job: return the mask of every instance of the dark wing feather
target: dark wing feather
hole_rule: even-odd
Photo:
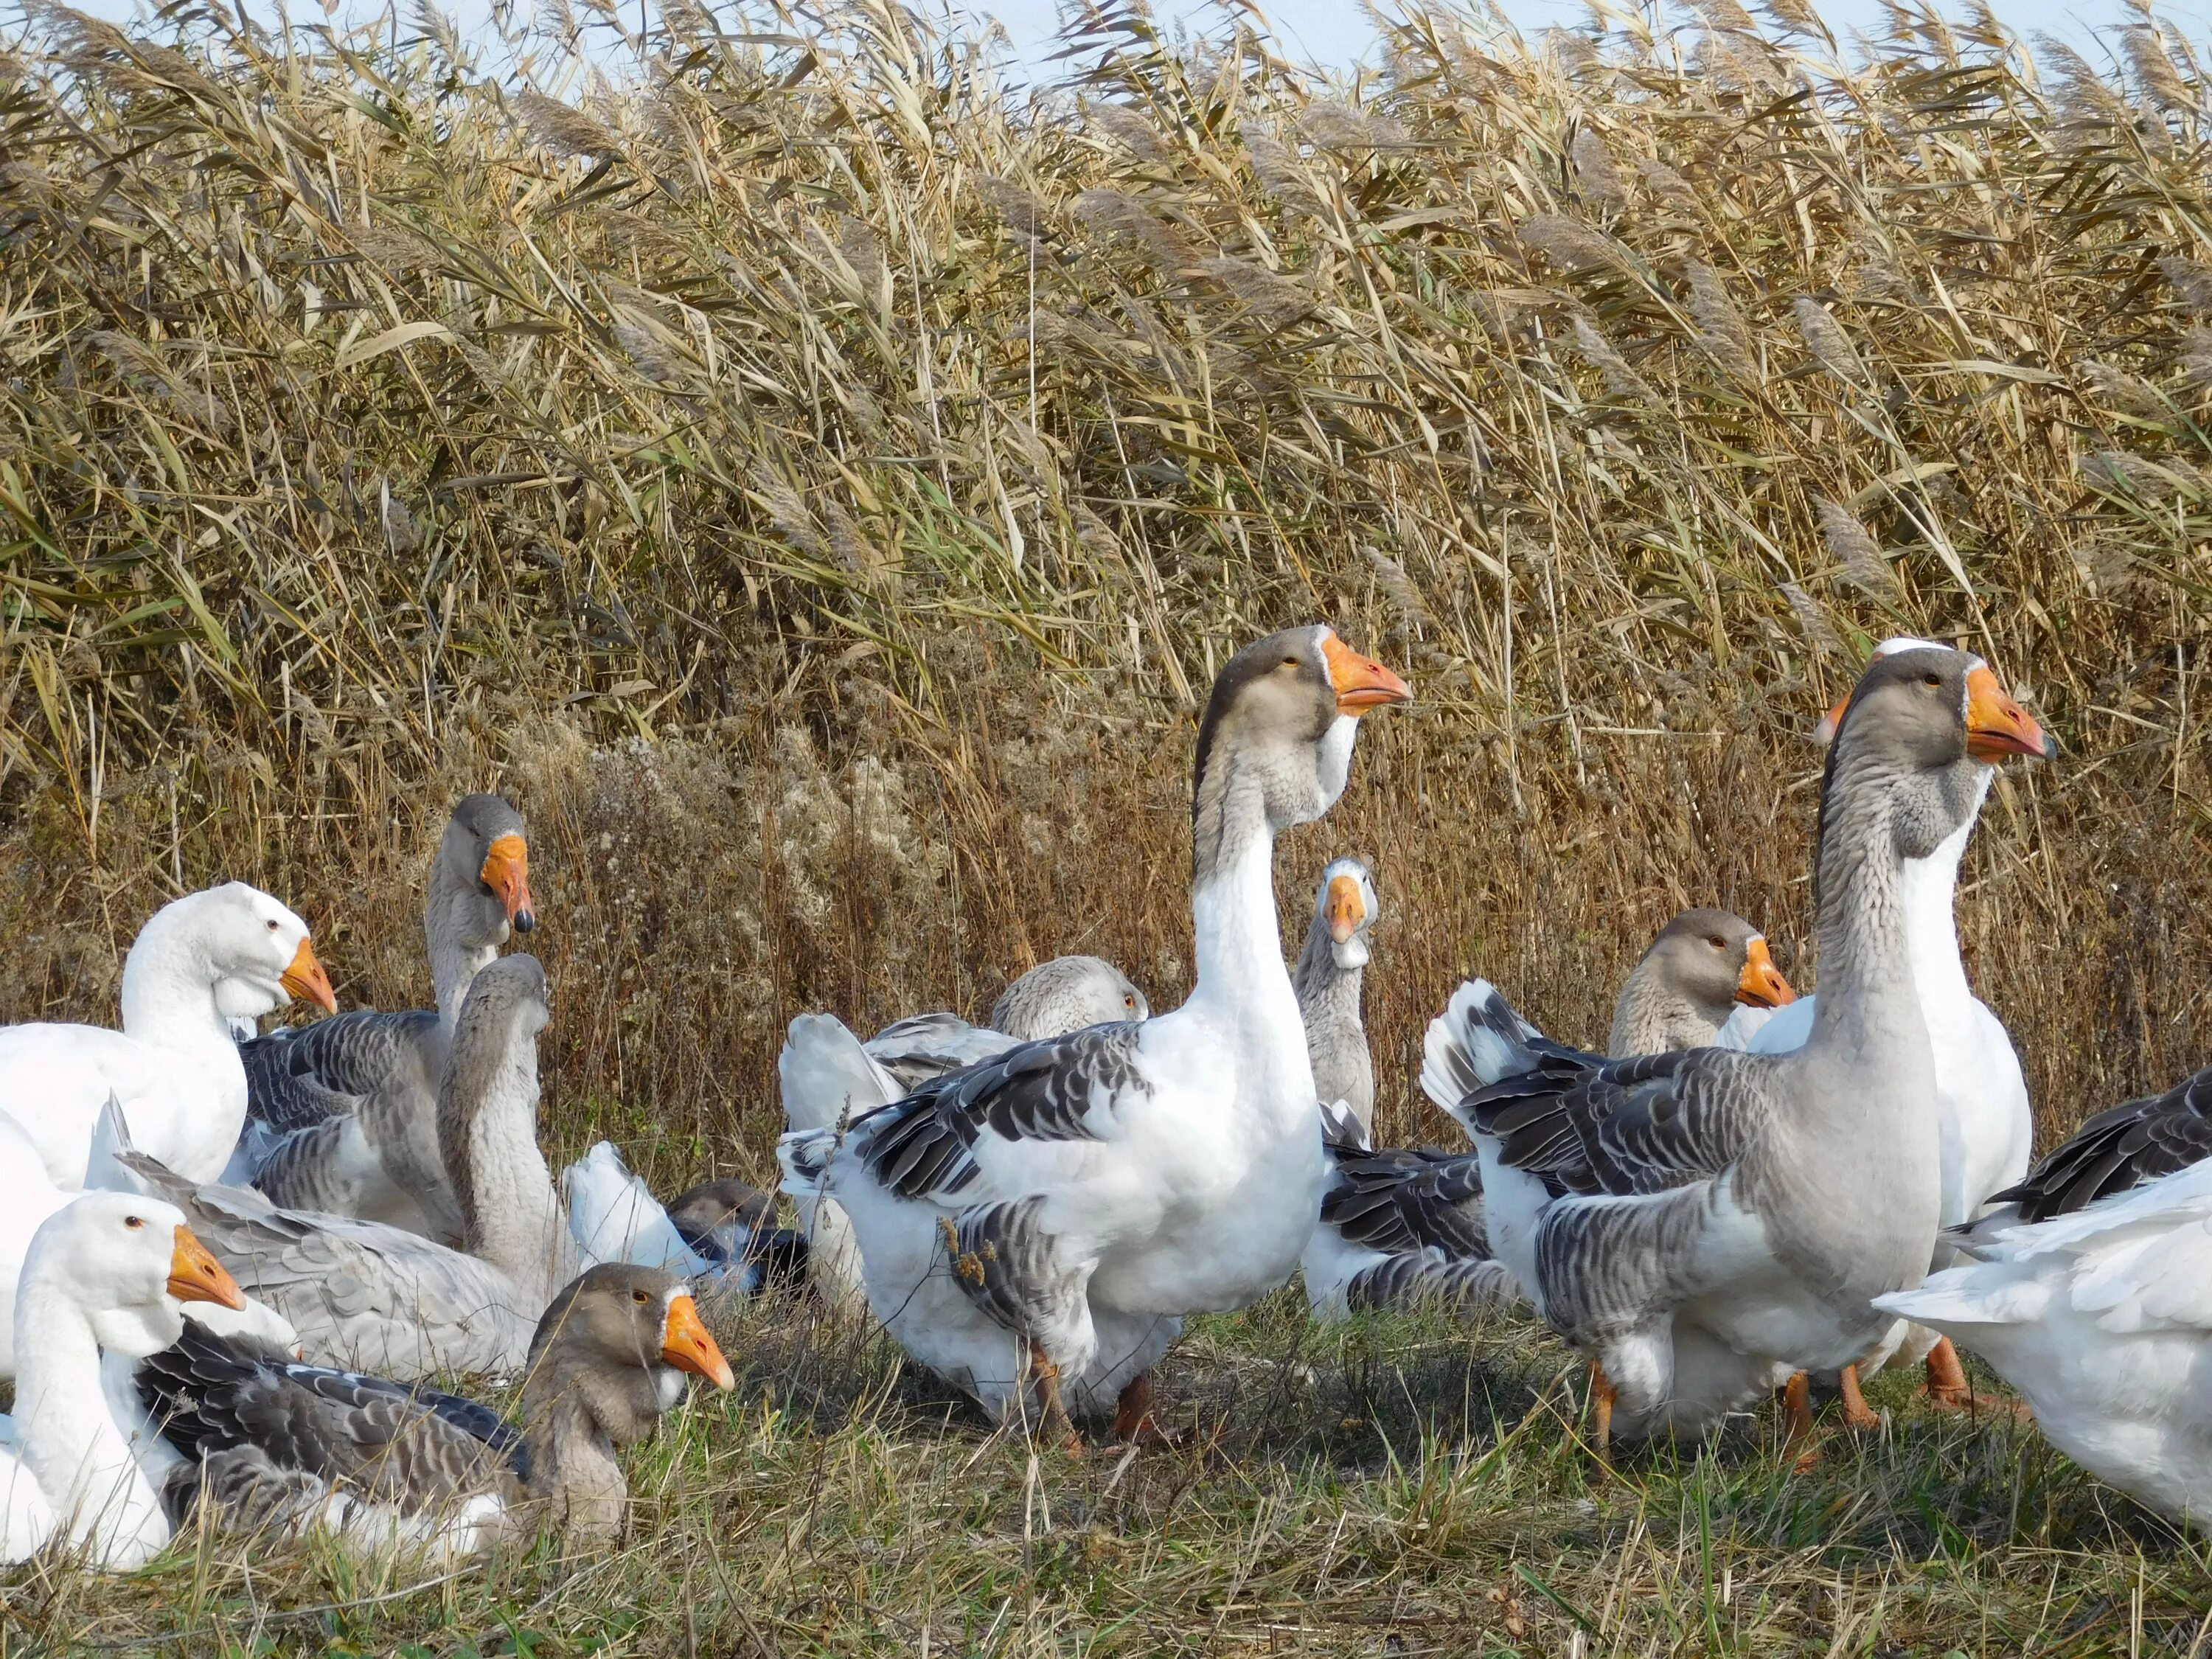
[[[2017,1184],[1993,1195],[1990,1203],[2016,1203],[2021,1218],[2033,1223],[2076,1211],[2102,1198],[2192,1165],[2212,1155],[2212,1067],[2207,1067],[2162,1094],[2131,1101],[2094,1115]]]
[[[301,1128],[356,1110],[362,1099],[383,1085],[437,1029],[437,1016],[431,1011],[383,1012],[361,1009],[328,1018],[307,1026],[282,1029],[239,1045],[247,1079],[249,1115],[283,1132]]]
[[[866,1170],[886,1189],[905,1198],[955,1194],[971,1184],[979,1172],[972,1150],[986,1133],[1006,1141],[1097,1139],[1089,1115],[1097,1103],[1130,1090],[1149,1091],[1150,1085],[1134,1062],[1142,1028],[1133,1023],[1093,1026],[1061,1037],[1022,1044],[989,1060],[927,1083],[912,1095],[864,1115],[853,1125]]]
[[[1753,1113],[1744,1091],[1731,1086],[1746,1065],[1759,1066],[1762,1059],[1721,1050],[1699,1049],[1573,1064],[1562,1058],[1470,1096],[1467,1108],[1480,1131],[1497,1140],[1502,1164],[1538,1176],[1552,1194],[1650,1194],[1717,1175],[1740,1155]]]
[[[1350,1242],[1394,1255],[1434,1247],[1453,1259],[1486,1257],[1489,1253],[1481,1205],[1482,1190],[1479,1158],[1474,1154],[1394,1149],[1337,1158],[1337,1180],[1323,1197],[1321,1219]]]

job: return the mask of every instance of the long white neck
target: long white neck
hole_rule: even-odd
[[[180,913],[173,908],[149,919],[126,956],[119,994],[123,1030],[132,1038],[163,1048],[234,1047],[228,1023],[217,1006],[214,989],[215,973],[187,910]]]
[[[470,1252],[489,1261],[544,1304],[573,1273],[574,1252],[550,1171],[537,1141],[536,1115],[538,1086],[534,1062],[502,1065],[466,1130],[469,1152],[463,1199]]]
[[[1900,883],[1906,918],[1906,942],[1913,977],[1932,1030],[1958,1029],[1972,1019],[1974,999],[1966,975],[1958,939],[1955,903],[1958,872],[1977,818],[1972,815],[1927,858],[1904,861]],[[1984,793],[1995,772],[1984,772]]]
[[[91,1321],[78,1304],[59,1290],[27,1275],[15,1310],[17,1365],[15,1414],[33,1474],[71,1542],[88,1547],[94,1559],[112,1568],[136,1567],[167,1544],[171,1531],[154,1490],[133,1455],[128,1440],[111,1414],[103,1393],[100,1350]]]
[[[1281,953],[1273,880],[1273,838],[1255,787],[1231,790],[1221,808],[1234,825],[1221,843],[1221,855],[1201,868],[1193,890],[1195,978],[1190,1001],[1236,1010],[1243,1017],[1299,1023],[1297,1003]]]

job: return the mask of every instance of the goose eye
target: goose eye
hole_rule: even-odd
[[[1287,667],[1297,667],[1300,665],[1300,659],[1294,655],[1285,657],[1283,660],[1281,665]]]
[[[277,932],[279,926],[277,921],[272,919],[266,922],[267,930],[273,933]]]
[[[1942,684],[1942,678],[1937,674],[1931,672],[1923,674],[1922,684],[1931,688],[1939,688]]]
[[[639,1304],[644,1304],[650,1299],[647,1293],[641,1290],[636,1290],[632,1292],[633,1301]]]
[[[126,1217],[125,1224],[129,1228],[134,1230],[142,1230],[145,1224],[143,1218],[136,1215]]]
[[[1708,944],[1716,950],[1721,950],[1725,948],[1723,939],[1717,936],[1708,936]]]
[[[1125,1008],[1133,1008],[1134,1000],[1133,996],[1125,995],[1124,1001]]]

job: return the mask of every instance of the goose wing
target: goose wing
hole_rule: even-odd
[[[2163,1093],[2131,1101],[2094,1115],[2019,1182],[1992,1195],[1991,1204],[2014,1203],[2021,1219],[2033,1222],[2076,1212],[2097,1200],[2175,1172],[2212,1156],[2212,1067],[2207,1067]]]
[[[1763,1094],[1744,1086],[1747,1055],[1707,1048],[1568,1066],[1559,1064],[1499,1081],[1469,1097],[1465,1107],[1475,1130],[1497,1142],[1500,1164],[1535,1176],[1553,1195],[1649,1196],[1720,1176],[1734,1166],[1770,1109]]]
[[[1448,1260],[1478,1260],[1489,1255],[1482,1211],[1480,1158],[1474,1153],[1449,1154],[1425,1150],[1387,1149],[1382,1152],[1335,1156],[1336,1179],[1322,1200],[1321,1219],[1349,1242],[1393,1255],[1436,1249]]]
[[[434,1042],[439,1023],[434,1012],[358,1010],[327,1018],[306,1026],[282,1029],[239,1045],[247,1079],[249,1115],[283,1132],[299,1129],[356,1111],[364,1098],[391,1083],[404,1066],[423,1065],[427,1045]],[[434,1088],[435,1066],[426,1071]]]
[[[949,1012],[911,1016],[884,1028],[863,1045],[867,1054],[896,1079],[901,1088],[911,1091],[933,1079],[994,1058],[1017,1046],[1017,1040],[993,1029],[977,1026]]]

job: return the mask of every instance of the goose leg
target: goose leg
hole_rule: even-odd
[[[1853,1364],[1844,1367],[1840,1377],[1843,1414],[1845,1423],[1852,1428],[1859,1430],[1880,1429],[1882,1419],[1868,1406],[1863,1398],[1856,1366]]]
[[[1111,1432],[1116,1441],[1152,1449],[1174,1448],[1182,1444],[1188,1437],[1185,1431],[1167,1429],[1159,1423],[1155,1413],[1155,1392],[1148,1372],[1132,1380],[1120,1394]]]
[[[1812,1412],[1809,1374],[1800,1370],[1791,1375],[1784,1388],[1783,1397],[1787,1426],[1784,1445],[1784,1452],[1802,1447],[1793,1466],[1794,1473],[1807,1474],[1818,1465],[1820,1456]]]
[[[1944,1411],[1970,1409],[1974,1402],[1972,1391],[1954,1344],[1948,1337],[1941,1338],[1925,1358],[1925,1380],[1923,1393],[1929,1407]]]
[[[1041,1429],[1046,1437],[1054,1441],[1072,1455],[1080,1455],[1085,1445],[1066,1411],[1061,1394],[1060,1368],[1032,1341],[1026,1343],[1030,1368],[1038,1382],[1042,1408]]]
[[[1609,1444],[1612,1417],[1617,1393],[1597,1360],[1589,1363],[1589,1392],[1593,1418],[1593,1440],[1601,1463],[1609,1462]]]

